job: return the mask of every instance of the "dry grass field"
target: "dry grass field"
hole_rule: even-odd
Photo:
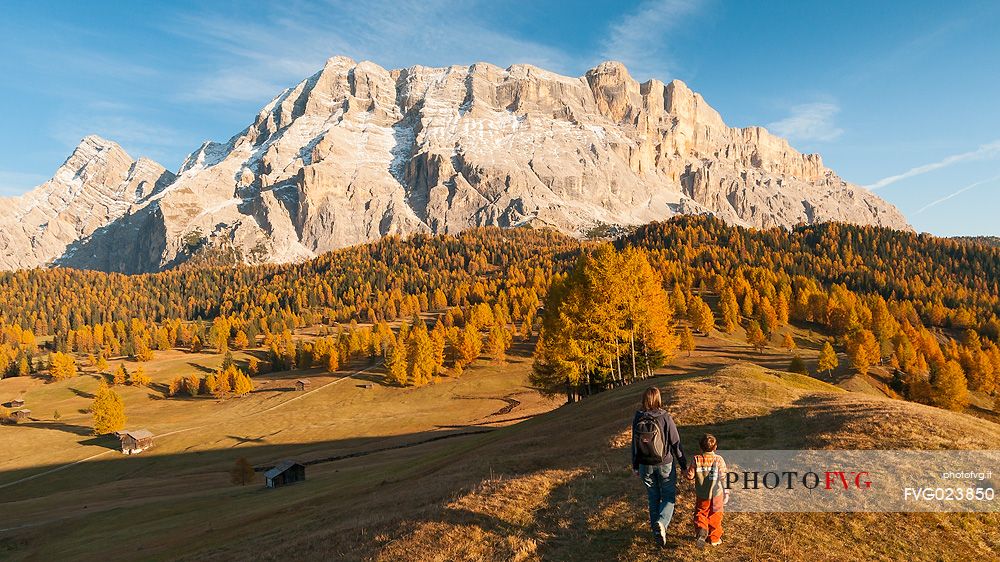
[[[368,556],[382,560],[657,560],[661,559],[782,560],[952,560],[995,559],[1000,551],[1000,514],[731,514],[726,521],[726,544],[707,553],[698,550],[691,539],[692,488],[682,483],[667,556],[648,542],[643,490],[626,466],[628,437],[627,420],[645,386],[638,384],[597,396],[503,431],[475,452],[482,463],[458,462],[442,466],[432,477],[445,480],[464,478],[467,486],[410,517],[397,531],[380,536]],[[964,449],[995,448],[1000,441],[1000,426],[970,417],[918,405],[852,394],[810,378],[773,371],[741,362],[710,373],[658,379],[689,448],[704,431],[715,433],[726,448],[897,448]],[[315,557],[318,538],[286,547],[282,549]],[[490,465],[491,475],[476,464]]]
[[[257,377],[258,390],[243,399],[164,399],[157,386],[176,376],[215,368],[222,358],[213,354],[161,353],[145,368],[154,378],[153,389],[123,388],[130,428],[147,427],[159,436],[155,449],[128,458],[113,450],[117,441],[89,436],[88,398],[98,381],[88,374],[57,384],[29,378],[0,380],[2,399],[23,394],[36,420],[0,429],[0,436],[12,452],[0,466],[0,560],[134,559],[555,560],[652,560],[664,557],[647,542],[643,491],[627,467],[627,425],[645,382],[606,392],[562,408],[529,388],[530,347],[514,348],[507,366],[481,361],[460,378],[446,378],[420,389],[383,386],[381,367],[356,363],[337,373],[291,372]],[[661,386],[689,450],[701,432],[715,432],[725,448],[998,448],[1000,426],[981,419],[890,399],[873,387],[861,393],[843,390],[856,382],[844,366],[825,380],[783,372],[791,357],[785,349],[751,350],[736,337],[697,337],[698,350],[684,355],[652,381]],[[732,514],[727,520],[726,545],[703,556],[688,538],[691,488],[681,484],[677,514],[671,527],[673,557],[759,560],[959,560],[996,558],[1000,550],[1000,516],[993,514]],[[286,458],[321,462],[307,466],[307,482],[276,490],[230,485],[228,471],[240,456],[261,467]],[[812,368],[819,339],[796,329],[800,354]],[[307,393],[290,390],[297,377],[311,380]]]
[[[0,396],[22,397],[32,412],[30,421],[0,428],[7,453],[0,460],[0,529],[25,528],[180,495],[213,494],[230,487],[228,472],[239,456],[258,466],[267,466],[285,458],[306,460],[356,453],[423,440],[430,437],[500,426],[559,405],[527,387],[530,347],[514,347],[505,366],[482,361],[459,377],[441,377],[433,384],[415,389],[384,386],[381,366],[363,362],[351,364],[334,374],[318,370],[272,373],[255,378],[256,391],[245,397],[219,400],[212,397],[164,397],[164,388],[175,376],[206,373],[220,366],[221,355],[175,351],[157,353],[155,360],[142,365],[154,382],[148,387],[116,387],[126,404],[127,428],[149,428],[156,436],[156,447],[137,456],[123,457],[113,436],[93,437],[88,411],[100,376],[86,372],[70,380],[52,383],[36,376],[0,380]],[[304,393],[294,390],[294,380],[302,378],[311,382]],[[233,354],[238,364],[248,358],[245,352]],[[126,361],[131,370],[138,364]]]

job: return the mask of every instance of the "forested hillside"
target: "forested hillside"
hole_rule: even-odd
[[[1000,247],[1000,237],[994,236],[957,236],[952,239],[971,244],[981,244],[994,247]]]
[[[129,276],[62,269],[19,271],[0,275],[0,370],[8,375],[68,372],[74,361],[100,364],[107,357],[125,355],[147,362],[158,349],[210,347],[220,353],[261,342],[270,349],[270,368],[322,363],[357,354],[381,355],[401,384],[426,383],[439,369],[458,368],[485,348],[502,351],[514,336],[540,336],[535,362],[537,383],[552,393],[576,395],[642,376],[690,345],[693,333],[742,333],[753,347],[790,344],[774,341],[781,327],[791,322],[812,327],[829,338],[817,370],[836,368],[835,348],[846,351],[855,370],[862,373],[879,364],[894,372],[893,389],[913,400],[956,409],[964,407],[967,388],[988,395],[996,394],[1000,372],[1000,249],[880,228],[832,224],[761,231],[728,226],[712,218],[686,217],[644,226],[610,246],[576,240],[548,230],[479,228],[456,236],[393,238],[334,252],[298,265],[185,268],[156,274]],[[326,324],[328,337],[306,349],[289,337],[292,329]],[[434,330],[413,319],[422,312],[436,312]],[[388,326],[401,318],[404,327]]]

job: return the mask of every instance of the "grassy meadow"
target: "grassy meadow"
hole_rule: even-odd
[[[272,373],[255,377],[256,390],[244,398],[165,398],[162,387],[178,375],[205,373],[218,367],[222,357],[213,353],[161,352],[143,367],[153,380],[149,388],[120,387],[131,428],[149,428],[157,437],[155,448],[130,458],[117,453],[115,438],[91,436],[88,406],[99,379],[92,372],[58,383],[27,377],[0,380],[0,397],[24,396],[33,420],[0,429],[11,453],[0,466],[0,558],[13,560],[98,559],[113,555],[116,560],[216,559],[473,560],[656,560],[664,555],[648,543],[643,489],[627,467],[628,423],[642,390],[651,382],[660,386],[689,450],[702,432],[712,431],[725,448],[988,448],[1000,443],[1000,426],[978,418],[891,399],[879,368],[863,379],[851,374],[844,360],[834,373],[805,376],[785,372],[793,352],[773,346],[759,352],[745,345],[741,334],[696,336],[696,350],[681,354],[654,379],[595,395],[571,406],[539,395],[528,383],[531,345],[514,345],[504,366],[482,359],[460,377],[444,377],[422,388],[402,388],[384,384],[382,367],[364,362],[347,365],[335,374],[317,370]],[[1000,551],[1000,518],[995,514],[739,514],[727,516],[725,545],[705,555],[689,539],[692,489],[682,483],[670,540],[677,558],[735,560],[823,560],[868,559],[961,560],[989,557]],[[264,490],[261,477],[248,487],[231,485],[228,472],[239,456],[262,468],[289,457],[310,463],[305,483],[276,490]],[[789,328],[797,342],[797,352],[812,370],[821,338],[804,328]],[[306,392],[292,390],[299,377],[311,381]],[[257,351],[234,353],[238,365]]]

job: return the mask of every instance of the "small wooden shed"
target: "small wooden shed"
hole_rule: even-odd
[[[299,379],[295,381],[295,386],[297,391],[304,391],[307,385],[308,386],[309,385],[309,381],[301,379]]]
[[[12,408],[23,408],[25,403],[23,399],[14,399],[9,402],[9,407]]]
[[[143,429],[133,430],[121,431],[116,434],[120,439],[122,453],[128,455],[140,453],[153,446],[153,435],[149,430]]]
[[[31,411],[27,409],[21,409],[23,410],[18,410],[11,413],[10,417],[13,421],[18,422],[25,421],[30,417]]]
[[[304,481],[305,479],[305,465],[291,460],[286,460],[278,464],[269,470],[265,472],[265,483],[267,488],[274,488]]]

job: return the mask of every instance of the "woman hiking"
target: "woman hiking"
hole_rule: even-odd
[[[675,502],[677,473],[673,462],[675,458],[683,473],[687,471],[687,460],[683,453],[676,425],[669,414],[662,407],[661,393],[657,387],[650,387],[644,392],[640,409],[635,414],[632,425],[632,470],[642,481],[647,491],[649,508],[650,524],[655,542],[661,547],[666,547],[666,531],[672,518]]]

